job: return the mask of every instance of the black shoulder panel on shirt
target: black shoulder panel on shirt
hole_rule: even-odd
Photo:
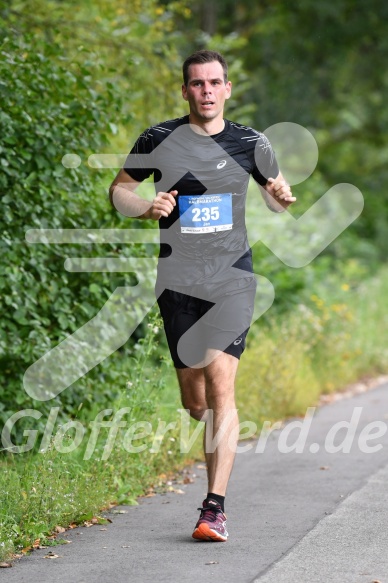
[[[187,122],[188,115],[183,117],[165,121],[157,124],[148,128],[140,135],[135,144],[133,149],[135,149],[137,146],[141,148],[141,153],[150,152],[175,130],[178,127]]]
[[[157,124],[148,128],[138,137],[125,162],[123,169],[134,179],[139,182],[141,182],[150,176],[155,170],[154,168],[144,166],[135,168],[131,167],[131,156],[138,154],[149,154],[178,127],[188,122],[188,116],[183,116],[183,117],[165,121]]]
[[[279,169],[273,149],[268,139],[265,134],[256,130],[251,127],[229,121],[230,132],[233,137],[241,146],[246,152],[252,163],[252,176],[260,185],[265,185],[269,177],[275,177],[279,174]]]
[[[270,155],[272,163],[272,157],[274,157],[274,153],[271,145],[268,139],[265,134],[256,130],[251,127],[229,121],[230,126],[233,136],[237,139],[241,140],[241,143],[245,145],[247,149],[254,149],[258,143],[263,152]]]

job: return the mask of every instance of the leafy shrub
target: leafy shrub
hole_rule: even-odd
[[[2,193],[3,210],[0,218],[2,262],[0,268],[0,306],[3,321],[0,333],[0,420],[5,421],[16,409],[37,408],[44,413],[51,407],[61,405],[63,414],[73,413],[83,401],[85,409],[93,402],[103,402],[115,395],[120,366],[114,370],[105,362],[57,398],[48,402],[33,402],[24,391],[22,381],[25,370],[52,347],[94,317],[117,286],[131,283],[131,275],[95,273],[67,273],[63,264],[66,257],[85,253],[85,247],[54,244],[28,244],[25,239],[26,230],[33,228],[97,228],[111,226],[116,214],[111,210],[107,198],[101,195],[100,176],[85,165],[69,169],[62,164],[63,154],[73,153],[85,161],[90,153],[100,151],[107,144],[111,128],[110,119],[119,112],[121,101],[111,84],[99,85],[93,72],[93,56],[85,52],[84,59],[70,60],[63,56],[62,47],[54,43],[44,44],[23,34],[7,35],[0,29],[1,41],[0,77],[2,106],[0,110],[1,158],[0,188]],[[93,257],[126,255],[128,251],[116,245],[86,245],[87,254]]]

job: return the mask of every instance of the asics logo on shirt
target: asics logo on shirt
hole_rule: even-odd
[[[225,166],[227,162],[226,160],[222,160],[222,161],[218,163],[217,168],[217,169],[221,169]]]

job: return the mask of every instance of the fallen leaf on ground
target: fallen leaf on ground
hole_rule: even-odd
[[[128,545],[122,545],[121,549],[122,548],[130,548],[130,546]]]
[[[329,466],[322,466],[321,465],[320,470],[328,470],[329,468]]]
[[[197,468],[198,469],[206,469],[206,466],[202,465],[198,465]]]
[[[184,484],[194,483],[194,480],[193,479],[189,477],[185,477],[183,481]]]
[[[60,556],[50,552],[48,554],[43,557],[46,559],[53,559],[60,558]]]
[[[28,553],[30,551],[34,548],[38,548],[36,547],[29,546],[27,547],[23,547],[25,548],[21,549],[21,553],[24,554]]]
[[[125,510],[113,510],[113,513],[116,514],[126,514],[129,512]]]
[[[54,530],[56,531],[54,532],[61,533],[62,533],[66,531],[66,529],[65,528],[60,526],[56,526]]]
[[[8,568],[12,567],[12,564],[11,563],[1,562],[0,564],[0,568]]]
[[[173,486],[169,486],[167,490],[168,492],[172,492],[178,494],[184,494],[187,493],[183,490],[179,488],[174,488]]]
[[[219,564],[219,562],[217,561],[211,561],[204,564],[208,565]]]

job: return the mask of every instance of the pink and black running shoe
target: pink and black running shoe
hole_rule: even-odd
[[[203,500],[203,507],[197,509],[201,511],[200,517],[195,527],[192,537],[197,540],[218,542],[225,542],[229,536],[226,527],[226,516],[223,512],[220,505],[215,501],[211,499]]]

